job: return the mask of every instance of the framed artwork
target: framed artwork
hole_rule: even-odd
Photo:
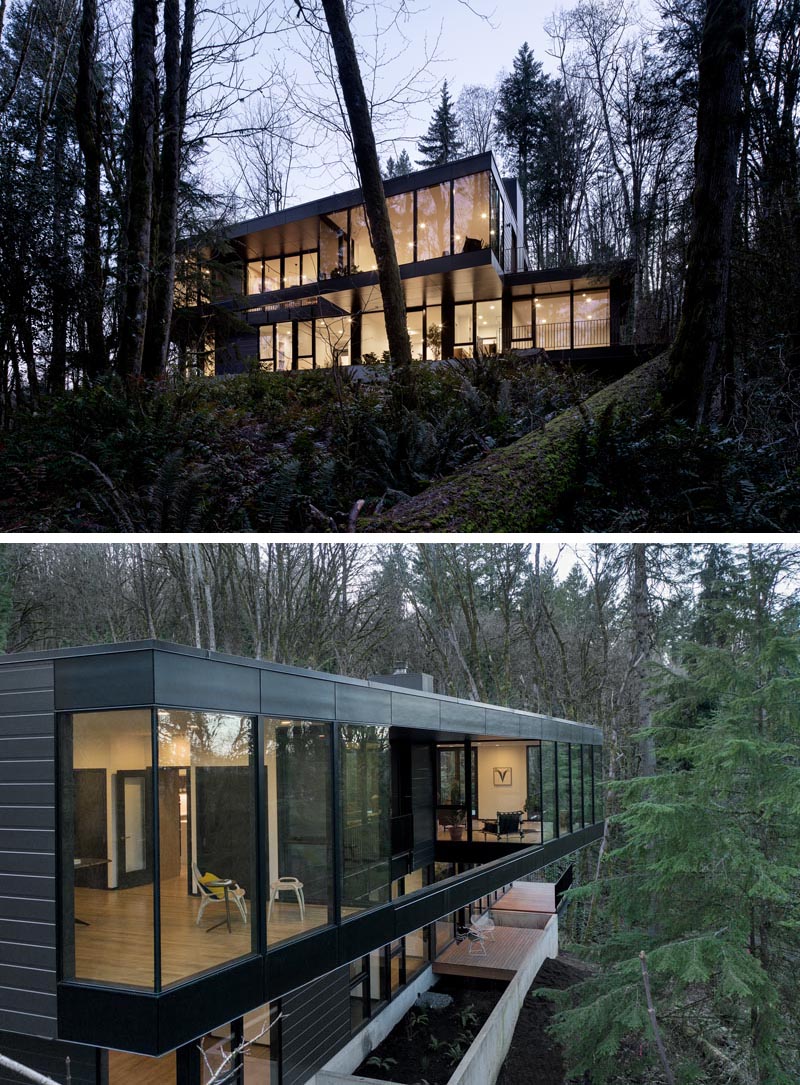
[[[493,780],[494,786],[512,786],[512,771],[511,767],[494,767],[493,772]]]

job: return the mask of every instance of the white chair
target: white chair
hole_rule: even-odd
[[[470,925],[471,929],[478,931],[483,937],[485,941],[494,942],[495,938],[495,924],[489,912],[483,914],[473,913],[470,917]]]
[[[281,892],[294,892],[299,907],[301,922],[305,917],[305,907],[303,889],[303,883],[294,877],[284,876],[270,883],[270,898],[268,910],[268,922],[271,917],[274,901],[278,899]]]
[[[479,955],[486,956],[485,940],[483,932],[471,926],[469,927],[460,927],[457,932],[456,937],[456,943],[459,944],[466,939],[468,943],[468,956]]]
[[[192,867],[193,876],[200,895],[200,906],[196,920],[196,925],[200,925],[203,914],[208,905],[214,903],[228,905],[229,901],[233,900],[239,912],[243,923],[247,923],[246,891],[235,882],[229,879],[221,879],[217,881],[204,883],[198,865],[193,862]]]

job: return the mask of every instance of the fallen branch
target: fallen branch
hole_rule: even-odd
[[[647,1007],[660,1060],[669,1085],[675,1085],[675,1079],[668,1061],[659,1028],[652,999],[645,952],[641,950],[639,955],[643,977]]]
[[[60,1085],[60,1083],[49,1077],[27,1067],[5,1056],[0,1055],[0,1067],[12,1071],[27,1081],[34,1083],[34,1085]],[[67,1059],[67,1082],[70,1077],[69,1066],[69,1059]]]

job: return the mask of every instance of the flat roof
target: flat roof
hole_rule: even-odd
[[[150,652],[179,657],[187,667],[190,660],[243,667],[296,681],[276,682],[275,694],[263,680],[260,707],[245,707],[249,695],[242,689],[240,705],[237,698],[227,707],[232,711],[288,715],[294,689],[300,703],[305,699],[309,681],[343,688],[341,695],[324,699],[334,707],[331,715],[325,709],[315,713],[297,712],[303,719],[308,716],[440,732],[462,730],[466,733],[495,735],[499,737],[581,741],[602,745],[602,732],[597,726],[543,714],[325,672],[207,650],[155,639],[100,644],[0,655],[0,666],[43,661],[98,660],[97,682],[109,681],[113,676],[102,662],[110,657]],[[195,690],[184,667],[178,681],[168,682],[165,675],[146,675],[137,667],[136,684],[152,682],[153,703],[177,706],[184,681],[191,692]],[[104,705],[70,701],[68,695],[60,697],[56,688],[56,708],[61,711],[99,709]],[[72,689],[92,685],[91,670],[70,668],[71,677],[64,682]],[[223,710],[223,702],[196,705],[197,709]],[[280,712],[266,709],[273,696],[282,707]],[[227,674],[220,691],[232,688]],[[160,690],[168,691],[169,698],[156,697]],[[358,691],[374,691],[368,696],[358,696]],[[130,701],[131,706],[151,701]]]

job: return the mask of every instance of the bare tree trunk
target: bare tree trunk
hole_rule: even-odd
[[[128,168],[127,219],[123,303],[120,326],[117,369],[124,376],[137,376],[141,373],[148,304],[148,287],[150,271],[155,139],[158,104],[158,83],[155,53],[156,43],[157,0],[134,0],[132,22],[132,88],[128,126]]]
[[[97,0],[83,0],[76,93],[76,125],[79,144],[84,160],[83,205],[83,308],[86,331],[87,361],[86,365],[87,375],[91,378],[106,369],[108,363],[103,325],[103,280],[101,234],[101,175],[100,118],[98,95],[95,79],[95,63],[97,28]]]
[[[208,567],[200,545],[195,543],[189,545],[194,561],[198,584],[202,591],[205,604],[208,644],[208,650],[216,651],[216,630],[213,601],[211,586],[208,576]]]
[[[340,83],[348,114],[355,158],[360,178],[365,207],[377,263],[379,283],[383,304],[389,351],[395,364],[411,365],[411,351],[402,283],[389,218],[368,102],[364,90],[354,44],[343,0],[322,0],[338,70]]]
[[[192,55],[195,11],[194,0],[185,0],[183,38],[181,43],[180,0],[164,0],[164,56],[165,86],[162,104],[162,139],[159,174],[160,192],[156,253],[153,263],[153,278],[142,372],[149,377],[159,377],[166,371],[174,293],[180,168]]]
[[[693,226],[689,247],[682,316],[670,358],[671,390],[675,403],[700,425],[708,420],[718,388],[726,322],[734,210],[737,185],[737,154],[742,122],[743,65],[751,0],[708,0],[700,56],[698,93],[699,99],[695,153],[695,184],[693,196]]]

